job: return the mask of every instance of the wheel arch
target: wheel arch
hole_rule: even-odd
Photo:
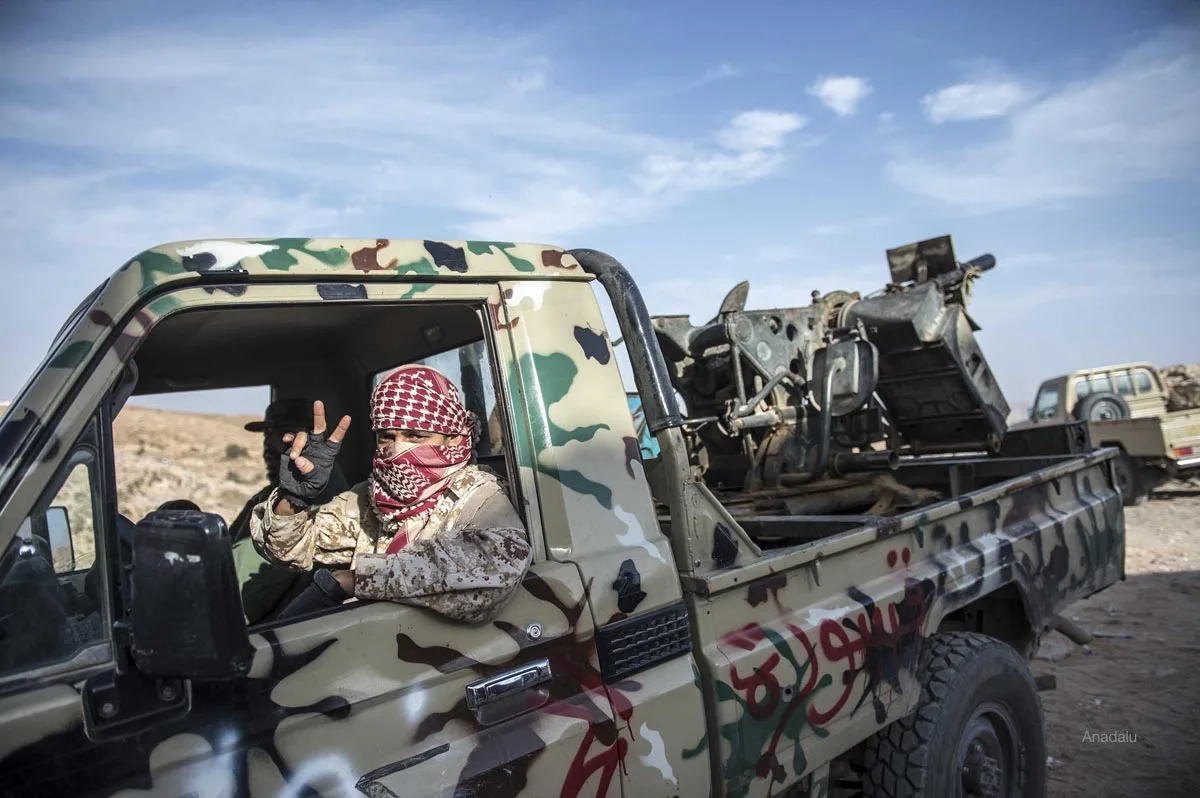
[[[1033,655],[1041,633],[1050,619],[1032,599],[1028,588],[1019,579],[1013,579],[995,589],[943,614],[938,621],[937,627],[929,630],[929,635],[950,631],[978,632],[1005,642],[1027,658]]]

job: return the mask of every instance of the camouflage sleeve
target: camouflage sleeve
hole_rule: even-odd
[[[360,527],[356,508],[359,498],[356,489],[343,492],[327,503],[290,516],[277,515],[272,509],[278,500],[278,489],[271,491],[265,501],[254,507],[250,521],[251,536],[257,550],[268,561],[293,570],[309,570],[315,565],[350,565],[353,560]]]
[[[471,519],[433,538],[416,540],[396,554],[360,554],[356,562],[355,596],[364,599],[389,600],[426,607],[451,619],[473,623],[485,622],[495,615],[518,588],[532,560],[532,552],[523,526],[504,493],[496,492]]]

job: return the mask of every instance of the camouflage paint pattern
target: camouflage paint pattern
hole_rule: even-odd
[[[0,695],[0,762],[7,790],[135,795],[319,794],[425,795],[778,795],[800,776],[816,770],[823,786],[829,761],[914,705],[920,647],[947,614],[1010,583],[1020,592],[1032,632],[1066,604],[1123,576],[1123,519],[1105,453],[1095,454],[893,519],[804,544],[762,552],[699,482],[680,484],[675,518],[657,518],[643,468],[639,438],[594,293],[574,258],[555,247],[471,242],[276,239],[172,244],[146,251],[120,269],[0,422],[0,546],[7,544],[99,401],[139,342],[163,318],[182,309],[241,304],[458,300],[483,303],[503,387],[497,401],[513,422],[517,496],[535,553],[531,574],[491,624],[452,626],[415,607],[372,603],[253,633],[254,661],[249,678],[234,686],[193,683],[190,714],[127,739],[101,743],[86,740],[77,679]],[[626,678],[604,681],[597,644],[598,630],[684,601],[692,614],[693,651]],[[528,703],[467,708],[466,685],[546,658],[554,678],[526,694]],[[94,653],[99,664],[110,656],[105,644]]]
[[[721,656],[711,658],[723,777],[728,795],[774,795],[786,784],[912,710],[920,693],[916,670],[924,638],[936,631],[946,615],[1007,585],[1015,587],[1029,616],[1029,628],[1038,630],[1063,607],[1124,577],[1124,528],[1119,495],[1114,492],[1107,469],[1110,452],[1087,456],[1082,469],[1077,461],[942,503],[894,524],[847,532],[836,542],[854,548],[838,553],[818,543],[779,550],[759,565],[706,578],[707,598],[696,598],[694,606],[710,615],[712,634]]]

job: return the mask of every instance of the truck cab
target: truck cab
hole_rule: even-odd
[[[1034,423],[1064,423],[1071,420],[1109,420],[1113,418],[1140,418],[1161,415],[1167,412],[1167,394],[1160,374],[1155,366],[1149,363],[1133,363],[1079,370],[1047,380],[1039,386],[1030,416]],[[1089,396],[1118,395],[1122,402],[1090,403],[1085,407],[1084,402]]]
[[[880,299],[828,295],[807,308],[745,311],[745,290],[735,290],[711,324],[649,314],[630,272],[607,254],[532,243],[374,239],[193,240],[156,246],[133,257],[82,303],[0,421],[0,757],[5,791],[26,795],[454,795],[669,796],[826,795],[839,783],[862,795],[1044,794],[1045,727],[1027,660],[1061,609],[1124,578],[1124,521],[1111,467],[1114,450],[1092,447],[1074,426],[1006,435],[1004,403],[961,304],[964,279],[981,269],[955,261],[946,239],[889,253],[897,287]],[[498,474],[527,532],[534,559],[519,590],[488,623],[457,623],[401,601],[351,601],[304,617],[244,619],[227,518],[211,511],[214,487],[178,474],[223,471],[180,445],[154,474],[200,510],[140,505],[114,444],[114,426],[132,398],[265,385],[274,399],[322,398],[329,417],[352,416],[337,466],[350,486],[367,477],[373,447],[367,407],[375,381],[399,364],[431,363],[450,377],[490,430],[476,444],[475,461]],[[640,400],[631,404],[597,300],[601,292],[616,313]],[[164,427],[158,435],[183,441],[188,431]]]

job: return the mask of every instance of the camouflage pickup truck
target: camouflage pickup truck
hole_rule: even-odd
[[[1108,451],[1082,446],[1074,424],[1008,433],[1006,403],[977,343],[965,306],[973,280],[995,263],[989,256],[958,264],[948,237],[890,250],[891,282],[875,296],[829,292],[804,307],[746,311],[748,284],[737,285],[711,321],[694,327],[686,316],[650,316],[632,277],[614,258],[594,250],[483,241],[279,239],[195,241],[157,246],[132,258],[81,303],[0,423],[0,793],[5,795],[386,796],[1043,796],[1047,783],[1044,717],[1027,659],[1063,608],[1124,578],[1124,519]],[[374,377],[402,363],[438,361],[493,425],[477,457],[503,477],[535,553],[523,585],[491,622],[467,626],[403,603],[352,601],[312,616],[245,623],[225,520],[210,513],[162,509],[123,527],[112,424],[131,397],[269,384],[274,398],[321,395],[331,416],[364,417]],[[641,448],[601,302],[615,311],[653,447]],[[368,424],[351,425],[337,461],[350,485],[366,478],[374,443]]]
[[[1200,387],[1194,378],[1183,384],[1168,385],[1161,370],[1150,363],[1140,362],[1082,369],[1046,380],[1039,386],[1028,420],[1010,426],[1014,430],[1036,425],[1059,425],[1074,418],[1088,423],[1089,436],[1100,445],[1118,449],[1114,466],[1124,503],[1128,506],[1142,503],[1154,489],[1170,479],[1185,479],[1200,474],[1200,403],[1196,395]]]

